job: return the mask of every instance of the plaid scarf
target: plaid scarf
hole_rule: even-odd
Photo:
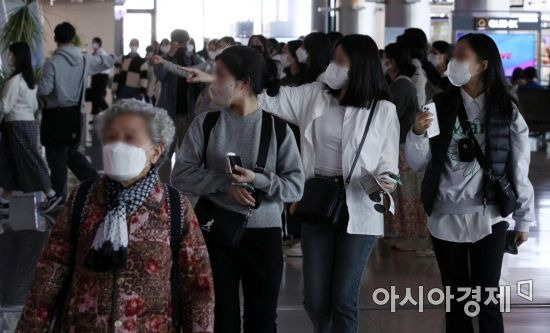
[[[148,173],[146,177],[140,180],[129,188],[125,188],[119,183],[108,178],[106,187],[107,213],[98,228],[91,247],[85,262],[85,266],[95,271],[102,272],[120,269],[124,267],[127,258],[128,236],[127,217],[138,210],[149,196],[153,188],[158,181],[158,167],[153,167]]]

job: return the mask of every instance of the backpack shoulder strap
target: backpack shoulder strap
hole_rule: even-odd
[[[287,123],[285,121],[278,117],[274,115],[272,115],[273,120],[274,122],[275,132],[277,140],[277,148],[279,149],[281,146],[286,136],[287,127]]]
[[[204,148],[203,152],[204,160],[206,160],[206,154],[210,136],[211,132],[213,128],[216,124],[218,120],[221,113],[221,111],[213,111],[215,112],[211,112],[207,113],[204,119],[202,124],[203,134],[203,138]]]
[[[262,117],[261,132],[259,148],[257,161],[255,166],[254,171],[258,173],[263,173],[266,165],[269,152],[269,148],[271,140],[273,123],[273,119],[269,113],[262,111]]]
[[[171,283],[172,318],[174,328],[175,332],[180,332],[181,328],[181,320],[180,316],[181,312],[181,304],[178,281],[179,270],[178,265],[178,257],[182,232],[182,224],[184,223],[181,202],[181,197],[179,191],[170,185],[166,184],[166,192],[168,200],[170,215],[170,244],[172,256]]]
[[[97,178],[91,178],[81,182],[76,191],[75,196],[73,200],[73,205],[71,211],[70,221],[71,237],[72,246],[76,246],[78,239],[78,234],[79,226],[83,216],[83,211],[86,201],[88,195],[94,183],[96,182]]]
[[[56,308],[54,318],[58,318],[62,306],[67,300],[69,290],[76,263],[76,248],[78,241],[79,226],[83,216],[83,212],[86,201],[94,183],[95,183],[98,178],[94,177],[81,182],[77,188],[74,196],[69,218],[70,228],[70,242],[74,249],[71,254],[68,278],[63,284],[56,302]],[[50,325],[50,332],[53,328],[53,321]]]

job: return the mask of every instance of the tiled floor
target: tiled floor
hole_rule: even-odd
[[[532,230],[529,241],[520,248],[520,254],[516,256],[506,255],[503,268],[501,284],[512,285],[512,311],[504,315],[508,333],[550,333],[550,168],[550,160],[543,152],[533,154],[531,176],[536,192],[536,204],[538,223]],[[360,306],[360,332],[377,333],[412,333],[421,332],[436,333],[444,331],[444,312],[441,308],[427,307],[422,314],[410,306],[398,309],[395,313],[390,312],[388,306],[377,306],[372,299],[372,292],[379,287],[397,286],[398,293],[406,287],[416,288],[421,285],[428,289],[440,286],[438,269],[434,257],[423,257],[407,252],[398,252],[390,247],[387,240],[380,240],[371,257],[361,289]],[[32,206],[35,199],[31,196],[21,196],[16,199],[17,213],[18,218],[12,219],[5,233],[0,236],[0,333],[10,331],[15,323],[28,287],[35,261],[46,238],[45,225],[44,221],[35,222]],[[310,333],[312,329],[302,305],[302,294],[303,283],[301,271],[301,258],[287,258],[284,273],[279,302],[279,331],[286,333]],[[515,283],[520,280],[533,280],[534,298],[532,302],[515,296]]]

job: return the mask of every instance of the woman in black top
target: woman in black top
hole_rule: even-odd
[[[297,86],[301,85],[305,83],[305,78],[307,67],[307,65],[299,62],[296,52],[303,43],[301,40],[294,40],[287,43],[283,48],[283,52],[281,58],[281,62],[284,69],[283,69],[285,76],[281,81],[281,85],[286,86]]]

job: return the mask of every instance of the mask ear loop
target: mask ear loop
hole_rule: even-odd
[[[148,151],[157,145],[151,141],[150,145],[149,145],[145,147],[140,147],[146,152]],[[160,155],[159,158],[156,163],[152,163],[151,161],[148,161],[146,162],[151,164],[151,168],[154,168],[157,164],[160,159]],[[161,155],[162,157],[162,152]]]

